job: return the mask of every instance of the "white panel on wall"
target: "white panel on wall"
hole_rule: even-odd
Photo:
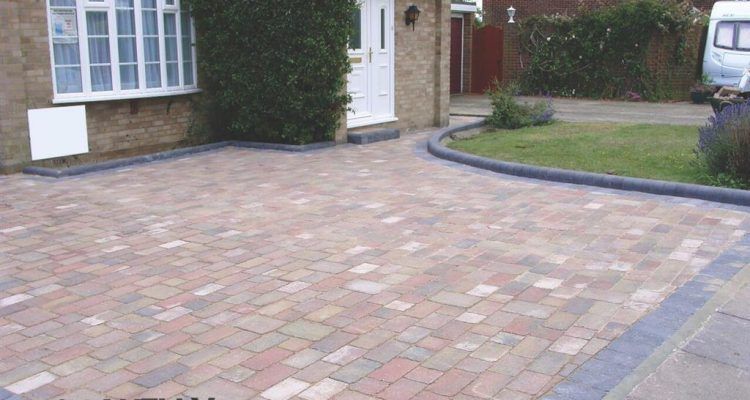
[[[28,114],[32,160],[39,160],[85,153],[89,153],[85,106],[70,106],[28,110]]]

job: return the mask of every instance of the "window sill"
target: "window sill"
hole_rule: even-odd
[[[168,97],[194,94],[202,92],[202,89],[196,89],[192,89],[176,91],[145,93],[122,94],[109,96],[83,97],[61,97],[53,98],[52,104],[76,104],[111,101],[127,100],[151,98]]]

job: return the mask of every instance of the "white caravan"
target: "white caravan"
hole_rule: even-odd
[[[711,14],[703,63],[703,73],[711,79],[713,84],[723,86],[737,86],[744,73],[745,68],[750,68],[750,2],[742,1],[720,1],[715,3]]]

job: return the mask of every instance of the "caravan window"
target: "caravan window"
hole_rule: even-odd
[[[715,39],[715,46],[721,48],[732,49],[734,46],[734,38],[735,24],[732,22],[719,22],[717,25]]]
[[[737,47],[740,50],[750,50],[750,22],[742,22],[738,24]]]

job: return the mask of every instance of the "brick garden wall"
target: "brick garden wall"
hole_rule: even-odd
[[[485,23],[498,26],[505,25],[508,19],[507,14],[507,10],[511,5],[517,9],[518,18],[522,19],[523,17],[531,15],[550,14],[558,13],[571,15],[576,13],[579,9],[593,9],[601,7],[614,5],[625,0],[514,0],[484,0],[484,19]],[[692,0],[694,6],[706,12],[710,11],[714,3],[720,0]]]
[[[53,88],[45,0],[0,0],[0,86],[2,90],[0,97],[0,173],[16,172],[31,162],[27,114],[28,109],[52,107]],[[191,96],[178,96],[165,98],[128,101],[111,101],[86,104],[90,154],[68,157],[34,163],[38,165],[71,165],[154,152],[182,146],[186,140],[192,113]]]
[[[520,53],[517,25],[508,25],[507,8],[512,6],[518,10],[516,20],[522,20],[527,16],[559,13],[572,15],[582,9],[593,9],[616,4],[624,0],[494,0],[484,0],[484,6],[485,20],[488,25],[503,26],[505,39],[503,67],[503,81],[507,82],[519,79],[522,73],[524,61]],[[655,73],[662,87],[671,87],[675,98],[689,98],[689,89],[695,81],[702,62],[702,56],[699,52],[702,32],[697,29],[689,34],[689,42],[691,50],[687,56],[687,62],[679,67],[670,69],[666,68],[668,59],[672,54],[670,43],[657,39],[654,43],[662,43],[653,47],[655,55],[646,61]],[[710,12],[713,5],[717,0],[694,0],[693,5],[705,12]]]

